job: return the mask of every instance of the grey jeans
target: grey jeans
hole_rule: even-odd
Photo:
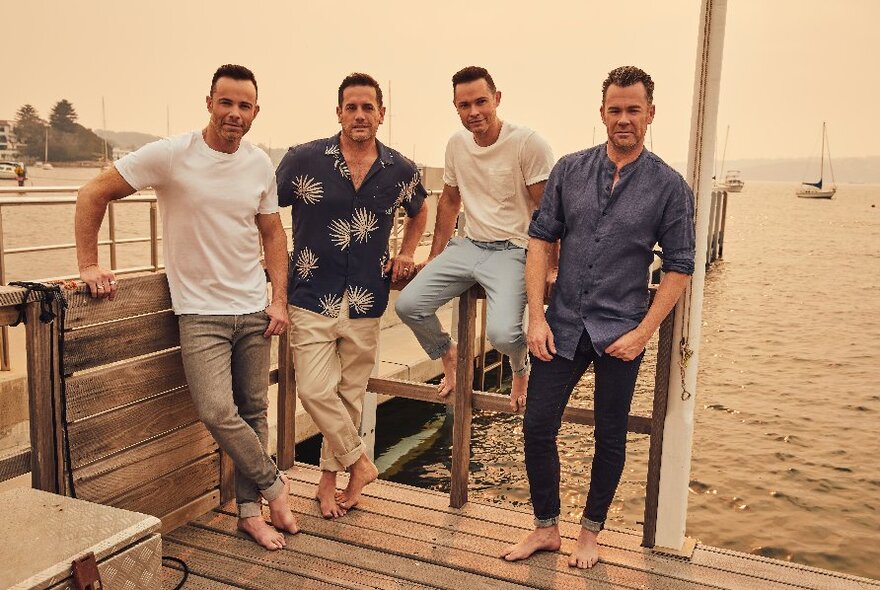
[[[435,311],[440,307],[478,282],[487,293],[487,338],[497,350],[510,357],[511,366],[515,374],[522,375],[528,371],[528,350],[523,331],[523,316],[526,304],[525,275],[526,250],[508,241],[494,242],[477,242],[461,237],[453,237],[441,254],[424,267],[401,293],[394,308],[401,319],[413,332],[426,353],[433,359],[441,357],[449,348],[451,341],[449,334],[444,332]]]
[[[239,516],[243,518],[261,515],[260,495],[270,501],[281,495],[284,486],[276,466],[266,451],[268,440],[268,376],[270,361],[270,339],[262,337],[269,323],[267,313],[260,311],[252,314],[236,315],[182,315],[178,317],[183,365],[190,393],[199,417],[214,437],[220,448],[230,456],[235,466],[235,489]]]

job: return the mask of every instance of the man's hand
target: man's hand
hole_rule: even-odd
[[[391,278],[392,282],[409,279],[413,277],[416,271],[415,265],[412,256],[400,254],[387,262],[383,270],[387,274],[391,271]]]
[[[645,331],[641,327],[637,327],[619,338],[605,349],[605,353],[625,361],[631,361],[644,351],[646,345],[651,336],[650,332],[645,335]]]
[[[118,289],[114,273],[111,271],[102,269],[98,264],[91,264],[80,269],[80,277],[82,281],[88,285],[92,298],[107,298],[114,301]]]
[[[270,320],[268,327],[264,333],[264,337],[268,338],[274,335],[281,335],[287,330],[289,321],[287,311],[287,305],[283,302],[272,302],[265,310]]]
[[[543,361],[551,361],[556,352],[554,337],[548,323],[543,315],[539,318],[530,318],[528,332],[528,347],[532,354],[537,358]]]

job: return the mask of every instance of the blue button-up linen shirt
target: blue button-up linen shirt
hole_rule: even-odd
[[[551,173],[539,208],[534,214],[528,231],[531,237],[551,242],[561,239],[559,273],[547,313],[558,355],[572,360],[582,332],[586,328],[597,354],[641,322],[649,306],[648,271],[653,259],[653,246],[658,243],[662,249],[663,270],[693,275],[695,247],[693,194],[682,177],[654,154],[644,149],[635,161],[622,168],[617,184],[611,189],[616,165],[607,157],[606,144],[565,156],[558,161]]]
[[[389,259],[388,242],[396,209],[402,206],[410,218],[420,211],[426,195],[418,168],[401,154],[377,141],[378,157],[368,172],[359,190],[355,190],[348,167],[342,154],[338,135],[290,148],[276,171],[279,205],[292,207],[294,249],[290,257],[288,277],[288,303],[332,318],[338,316],[345,293],[348,297],[349,315],[353,318],[376,318],[381,316],[387,307],[390,279],[383,269]]]

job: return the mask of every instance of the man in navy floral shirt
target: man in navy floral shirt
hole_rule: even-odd
[[[316,494],[325,518],[339,517],[358,502],[362,488],[379,475],[358,432],[366,385],[376,360],[380,319],[387,305],[391,280],[407,279],[413,271],[413,255],[424,229],[428,210],[423,205],[426,194],[416,165],[375,138],[385,114],[380,86],[371,76],[355,72],[344,79],[338,90],[337,114],[342,133],[291,148],[276,171],[280,206],[292,206],[294,251],[290,255],[288,289],[290,339],[300,401],[324,436],[320,463],[322,474]],[[399,255],[389,258],[388,242],[397,208],[403,207],[408,216]],[[342,470],[350,471],[349,485],[341,494],[336,494],[336,473]]]

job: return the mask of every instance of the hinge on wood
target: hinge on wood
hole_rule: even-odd
[[[103,586],[98,569],[96,560],[93,552],[89,552],[88,554],[72,562],[72,567],[74,586],[75,590],[102,590]]]

